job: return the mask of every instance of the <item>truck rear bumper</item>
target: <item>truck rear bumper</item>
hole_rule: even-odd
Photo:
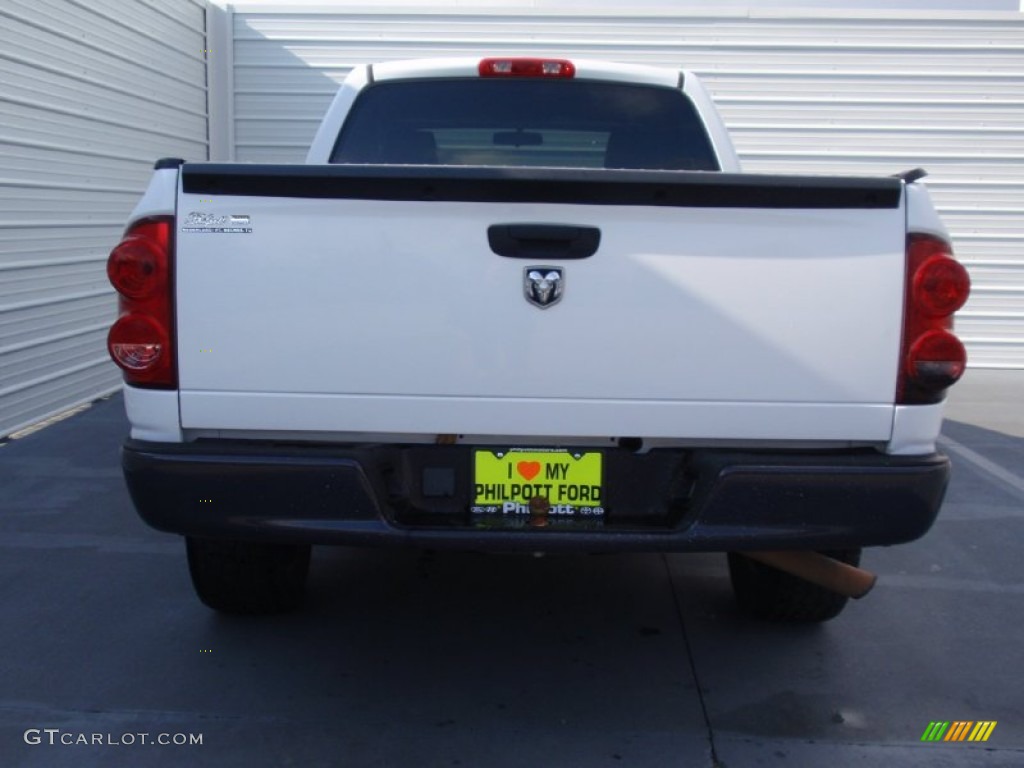
[[[945,455],[889,456],[870,451],[804,452],[799,451],[659,450],[641,455],[618,449],[606,451],[607,516],[603,519],[556,520],[546,528],[531,528],[523,518],[475,518],[469,514],[470,449],[460,446],[299,446],[237,441],[202,441],[180,445],[127,440],[121,455],[128,488],[141,518],[158,530],[193,536],[319,544],[369,545],[402,544],[435,548],[542,551],[691,551],[819,549],[896,544],[920,538],[934,523],[948,484],[950,465]],[[449,478],[438,493],[423,482],[428,470]]]

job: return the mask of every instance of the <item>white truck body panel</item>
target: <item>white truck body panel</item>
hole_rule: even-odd
[[[279,394],[198,391],[181,393],[182,425],[227,430],[304,431],[314,440],[324,429],[381,434],[381,443],[391,434],[411,431],[425,435],[473,433],[539,438],[538,444],[566,444],[558,435],[588,436],[599,443],[617,437],[676,438],[673,444],[684,445],[706,440],[713,435],[722,440],[756,441],[835,441],[841,443],[883,441],[891,430],[892,406],[881,406],[731,403],[659,402],[614,399],[598,400],[562,400],[519,398],[454,398],[402,396]]]
[[[274,430],[301,418],[301,400],[316,401],[313,429],[336,430],[439,431],[454,433],[609,435],[889,440],[898,355],[905,211],[898,209],[805,211],[574,206],[223,197],[204,207],[194,195],[181,195],[178,209],[249,215],[252,234],[178,233],[177,298],[182,426]],[[594,257],[565,264],[565,298],[543,312],[523,299],[523,260],[498,257],[487,247],[486,230],[493,223],[552,221],[602,228],[602,246]]]

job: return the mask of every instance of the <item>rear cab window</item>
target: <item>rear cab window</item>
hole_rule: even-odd
[[[352,106],[329,161],[336,164],[390,164],[588,168],[716,171],[721,168],[697,110],[682,91],[665,87],[589,81],[528,79],[492,80],[451,78],[382,82],[365,88]]]

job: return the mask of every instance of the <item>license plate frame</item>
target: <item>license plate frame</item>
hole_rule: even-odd
[[[602,518],[605,514],[604,453],[595,449],[539,448],[474,448],[472,452],[472,482],[470,512],[475,515],[498,515],[508,517],[527,517],[531,515],[529,500],[539,497],[546,498],[545,515],[554,518]]]

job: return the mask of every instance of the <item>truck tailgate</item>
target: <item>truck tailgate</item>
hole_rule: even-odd
[[[900,182],[644,172],[573,172],[460,169],[449,184],[425,176],[440,169],[373,170],[333,167],[248,169],[185,164],[182,171],[176,250],[176,308],[182,427],[203,429],[538,435],[885,441],[890,436],[903,304],[905,212]],[[497,256],[488,243],[488,228],[497,224],[556,224],[600,229],[600,246],[589,258]],[[563,298],[541,309],[524,296],[524,268],[561,267]]]

